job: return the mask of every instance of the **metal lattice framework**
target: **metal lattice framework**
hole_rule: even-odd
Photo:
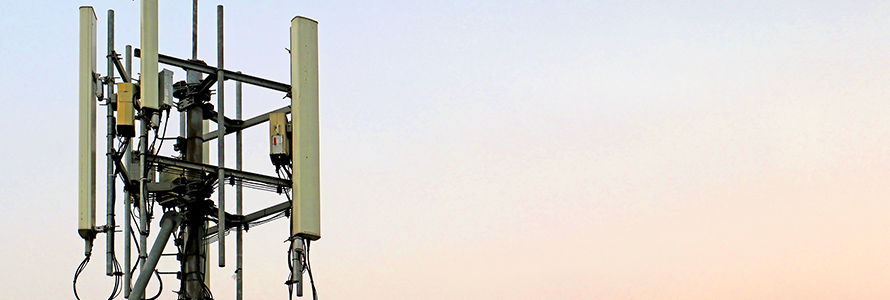
[[[74,275],[75,294],[77,298],[76,280],[90,259],[95,238],[104,232],[106,239],[106,274],[117,280],[111,298],[145,299],[145,286],[151,277],[166,274],[155,269],[172,235],[181,269],[175,273],[180,281],[179,299],[213,299],[206,281],[207,254],[210,243],[218,244],[218,266],[225,267],[226,234],[236,230],[236,298],[242,299],[243,287],[242,268],[243,230],[284,217],[291,220],[289,262],[291,274],[287,284],[290,291],[302,296],[302,273],[307,270],[311,278],[308,256],[309,243],[321,238],[318,150],[318,82],[317,21],[297,16],[291,22],[291,83],[287,84],[224,69],[223,6],[217,6],[217,65],[211,66],[197,58],[197,0],[193,6],[192,59],[184,59],[158,53],[158,0],[141,0],[141,45],[137,50],[128,44],[122,56],[114,47],[114,10],[108,10],[107,76],[97,73],[96,16],[92,7],[80,7],[79,172],[79,214],[78,231],[85,241],[85,258]],[[270,157],[278,176],[271,176],[243,170],[241,132],[245,129],[269,122]],[[106,225],[96,226],[96,115],[99,102],[106,106]],[[245,120],[242,116],[241,83],[283,92],[292,104]],[[278,193],[284,196],[281,203],[247,214],[242,213],[242,187]],[[115,209],[118,184],[123,193],[123,268],[115,253],[116,220]],[[224,83],[235,80],[235,116],[225,115]],[[227,134],[235,134],[235,167],[226,167],[225,148]],[[152,247],[148,246],[152,216],[158,206],[163,213]],[[179,112],[180,132],[176,138],[166,137],[171,114]],[[232,213],[226,210],[226,185],[235,188],[235,209]],[[159,71],[160,64],[185,70],[185,79],[174,83],[174,72],[164,69]],[[206,154],[213,139],[217,145],[217,164],[210,163]],[[133,77],[132,59],[134,55],[140,59],[139,79]],[[165,145],[179,154],[171,157],[158,154]],[[209,122],[217,123],[217,129],[208,132]],[[134,266],[132,259],[133,245],[138,256]],[[215,97],[210,90],[216,85]]]

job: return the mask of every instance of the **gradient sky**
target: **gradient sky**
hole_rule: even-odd
[[[288,31],[291,18],[299,14],[319,21],[322,215],[323,238],[312,247],[312,264],[321,299],[890,299],[890,109],[890,5],[879,1],[668,1],[496,1],[214,2],[202,1],[200,12],[199,58],[216,64],[215,5],[226,6],[226,68],[279,81],[289,81]],[[78,5],[93,5],[99,17],[99,71],[104,74],[106,10],[116,10],[118,52],[127,44],[138,45],[138,1],[95,1],[64,4],[53,1],[4,1],[0,17],[0,84],[5,101],[0,113],[2,217],[0,221],[0,299],[71,299],[72,274],[82,258],[83,242],[76,233]],[[245,299],[285,299],[287,222],[282,220],[252,229],[245,236]],[[160,53],[186,58],[190,55],[191,1],[161,1]],[[104,275],[104,237],[99,236],[91,263],[78,282],[83,299],[99,299],[111,292],[112,280]],[[245,131],[245,169],[272,175],[264,128]],[[288,104],[281,94],[245,86],[245,117]],[[234,250],[226,268],[212,269],[212,288],[217,299],[234,299]],[[273,193],[248,192],[244,211],[252,211],[283,200]],[[173,299],[177,284],[168,275],[162,299]],[[178,266],[168,257],[159,267],[173,272]],[[226,94],[233,103],[234,83],[228,83]],[[168,66],[181,81],[185,72]]]

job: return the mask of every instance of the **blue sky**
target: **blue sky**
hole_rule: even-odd
[[[199,58],[216,64],[215,5],[226,5],[226,68],[283,82],[289,81],[288,30],[290,19],[298,14],[319,21],[321,150],[323,238],[313,246],[313,269],[323,299],[594,299],[886,299],[890,293],[888,218],[890,135],[888,4],[868,1],[707,2],[609,1],[594,3],[585,1],[311,2],[201,2]],[[6,101],[0,113],[2,169],[3,241],[0,298],[71,298],[70,281],[83,252],[76,230],[76,174],[77,6],[93,5],[99,17],[99,54],[104,57],[106,10],[116,10],[116,49],[138,44],[138,1],[102,1],[68,4],[46,1],[6,1],[0,20],[0,81]],[[286,221],[276,221],[246,233],[245,298],[286,299]],[[191,2],[161,1],[160,53],[186,58],[190,55]],[[104,275],[102,240],[79,284],[79,293],[92,299],[110,293],[112,281]],[[245,132],[245,169],[272,175],[263,128]],[[245,86],[245,117],[286,105],[281,94]],[[214,293],[218,299],[234,299],[234,253],[229,253],[229,267],[211,270]],[[245,212],[281,202],[276,195],[251,191],[245,195]],[[173,279],[166,280],[164,299],[172,299]],[[162,261],[161,268],[176,269],[175,261]],[[234,95],[234,83],[228,83],[226,96]]]

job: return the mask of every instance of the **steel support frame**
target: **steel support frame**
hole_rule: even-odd
[[[171,210],[165,213],[161,220],[160,224],[161,228],[153,245],[151,251],[146,260],[133,287],[132,293],[130,295],[130,299],[141,300],[144,296],[145,289],[149,280],[156,268],[163,251],[174,229],[182,222],[183,218],[180,213]]]
[[[250,75],[205,65],[162,54],[158,54],[158,61],[165,64],[182,68],[188,71],[188,70],[197,71],[206,74],[217,74],[221,71],[226,80],[233,80],[287,93],[290,94],[290,85]],[[135,56],[140,58],[141,51],[138,47],[135,51]]]
[[[130,208],[132,204],[132,197],[130,189],[125,189],[124,194],[124,230],[123,234],[126,241],[124,245],[124,297],[129,298],[132,286],[131,261],[131,243],[134,242],[131,237],[132,228],[131,227],[131,212]],[[124,159],[127,167],[122,174],[126,175],[127,171],[131,168],[130,164],[131,160],[132,138],[128,138],[127,145],[125,149]],[[129,74],[132,70],[132,46],[127,44],[125,52],[125,57],[126,73]],[[125,179],[125,187],[130,185],[129,179]]]
[[[122,81],[127,83],[131,82],[131,80],[129,68],[125,68],[123,64],[120,60],[120,56],[113,48],[109,48],[109,53],[108,57],[110,66],[112,63],[116,68],[121,77]],[[109,66],[109,73],[113,69]]]
[[[119,171],[125,187],[123,198],[125,223],[123,232],[126,240],[124,247],[124,297],[130,299],[143,299],[146,285],[153,272],[171,234],[187,217],[186,212],[178,213],[174,210],[167,211],[161,221],[161,228],[149,254],[147,242],[149,221],[147,213],[148,195],[147,182],[152,179],[148,175],[152,165],[163,164],[187,169],[214,172],[219,175],[219,225],[212,228],[204,227],[206,233],[217,231],[221,237],[219,265],[224,268],[225,247],[222,238],[225,229],[239,227],[236,241],[237,265],[237,299],[241,300],[243,295],[242,254],[242,232],[246,224],[290,209],[292,203],[288,201],[242,216],[242,185],[236,186],[236,218],[227,223],[224,202],[224,184],[227,177],[269,184],[288,189],[292,187],[292,181],[274,177],[242,171],[242,159],[241,130],[267,122],[271,113],[291,113],[291,106],[283,107],[241,122],[241,82],[287,93],[287,97],[291,97],[291,85],[223,69],[223,8],[221,4],[218,8],[218,68],[198,64],[194,62],[156,53],[159,63],[180,67],[188,71],[204,73],[218,78],[218,106],[219,130],[202,133],[203,142],[218,138],[218,150],[219,166],[173,159],[155,155],[147,148],[152,114],[144,114],[140,121],[139,151],[131,151],[132,143],[127,141],[124,155],[114,152],[115,121],[112,104],[114,94],[115,68],[123,82],[132,82],[132,47],[127,44],[125,55],[126,63],[122,62],[120,55],[114,49],[114,10],[108,10],[108,73],[106,77],[108,113],[107,156],[107,243],[106,274],[113,275],[111,262],[114,257],[114,232],[115,178]],[[139,275],[135,283],[131,285],[132,276],[130,267],[132,234],[130,206],[138,199],[140,233],[140,243],[136,243],[140,268]],[[233,124],[226,122],[224,110],[224,82],[228,79],[236,80],[236,120]],[[224,136],[230,133],[236,133],[236,169],[225,168]],[[139,164],[131,165],[131,152],[138,156]],[[142,74],[141,79],[154,80],[154,74]],[[135,49],[135,57],[141,57],[141,49]],[[143,1],[155,6],[156,0]],[[193,45],[193,57],[196,53],[196,45]]]
[[[243,300],[243,233],[240,229],[236,234],[236,300]],[[236,119],[242,119],[242,82],[236,82],[235,87],[235,99],[236,105],[235,109]],[[236,134],[236,170],[241,171],[243,166],[242,155],[242,133],[240,129]],[[239,184],[236,188],[236,215],[242,215],[243,187]]]
[[[114,69],[111,56],[114,51],[114,11],[109,9],[107,13],[107,47],[108,53],[107,74],[105,83],[107,87],[106,100],[107,115],[106,116],[107,123],[106,144],[107,148],[106,157],[106,243],[106,276],[114,276],[114,270],[113,265],[115,258],[114,248],[115,228],[115,186],[116,180],[115,171],[115,160],[114,156],[116,151],[114,144],[115,140],[115,123],[114,109],[112,103],[114,92]]]
[[[222,5],[217,5],[217,42],[218,50],[217,57],[218,59],[217,80],[218,88],[217,86],[218,132],[219,132],[217,144],[218,148],[218,181],[219,183],[217,192],[218,200],[218,222],[220,229],[218,232],[219,236],[218,253],[218,263],[219,267],[225,267],[225,237],[224,230],[226,222],[225,207],[225,186],[224,182],[225,178],[225,133],[226,129],[225,106],[224,96],[225,88],[225,75],[223,70],[224,64],[224,27],[223,23],[224,17],[224,9]]]
[[[262,218],[282,212],[290,209],[291,205],[292,204],[288,201],[283,202],[267,208],[259,210],[250,214],[243,216],[240,221],[234,221],[226,224],[226,229],[237,227],[241,227],[240,231],[244,229],[244,225]],[[219,226],[213,226],[208,229],[208,237],[210,232],[213,232],[219,230]]]
[[[245,120],[238,125],[234,126],[226,126],[225,128],[226,134],[237,132],[263,123],[269,120],[269,115],[273,113],[291,113],[291,106],[286,106],[254,117],[249,119]],[[203,136],[204,141],[208,141],[220,137],[219,130],[215,130],[210,132],[209,132]],[[236,123],[240,118],[236,116]]]
[[[220,169],[223,169],[228,178],[233,178],[269,184],[279,186],[283,188],[290,188],[291,181],[285,179],[228,168],[222,168],[212,165],[185,161],[167,157],[148,154],[150,155],[146,155],[146,162],[153,164],[158,164],[188,169],[192,171],[209,172],[218,174]],[[220,182],[222,185],[224,182]]]

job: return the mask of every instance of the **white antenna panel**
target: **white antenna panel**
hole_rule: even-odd
[[[141,103],[142,107],[157,110],[159,109],[159,94],[158,76],[154,76],[158,73],[158,4],[157,0],[141,0],[141,37],[140,41],[141,47],[140,73]]]
[[[298,16],[291,20],[291,60],[292,136],[293,166],[292,233],[301,237],[313,240],[321,238],[320,229],[319,144],[318,85],[318,47],[317,22],[307,18]]]
[[[79,210],[78,231],[83,238],[91,240],[96,236],[94,231],[96,215],[96,113],[97,97],[96,68],[97,44],[96,37],[97,33],[96,24],[97,18],[93,8],[84,6],[79,9],[80,28],[79,63],[79,122],[78,129],[79,151],[79,190],[78,194],[79,204]]]

